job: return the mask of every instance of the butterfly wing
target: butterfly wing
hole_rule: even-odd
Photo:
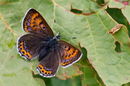
[[[76,48],[70,44],[64,41],[59,41],[60,47],[61,47],[60,50],[61,57],[61,61],[60,65],[64,68],[65,68],[71,65],[79,60],[82,56],[82,54],[79,49]]]
[[[23,36],[19,38],[18,43],[18,50],[21,56],[22,56],[26,59],[30,60],[38,55],[39,51],[42,46],[41,42],[43,38],[41,37],[37,34],[25,34],[27,35],[23,35]]]
[[[45,35],[49,35],[49,36],[53,37],[54,35],[51,29],[45,20],[41,15],[39,12],[34,9],[30,8],[32,9],[28,9],[30,10],[26,12],[28,13],[26,13],[24,18],[23,21],[23,28],[25,32],[35,33],[39,33],[40,34],[41,33]]]
[[[40,74],[40,75],[44,77],[49,77],[47,78],[55,76],[55,74],[57,71],[59,64],[59,55],[57,50],[54,50],[50,52],[49,51],[48,55],[47,55],[44,57],[43,58],[40,62],[38,66],[37,65],[37,70]]]

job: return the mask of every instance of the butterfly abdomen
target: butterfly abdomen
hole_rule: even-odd
[[[38,60],[40,61],[45,57],[48,55],[49,52],[50,51],[45,48],[44,48],[40,50],[39,55],[39,59]]]

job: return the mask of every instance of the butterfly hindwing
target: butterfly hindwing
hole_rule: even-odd
[[[39,33],[40,35],[40,33],[44,35],[48,35],[52,37],[54,36],[54,35],[51,29],[45,20],[41,15],[39,12],[34,9],[30,8],[32,9],[28,9],[30,10],[26,12],[28,13],[26,13],[24,18],[23,21],[23,28],[25,32],[35,33]]]
[[[76,48],[70,44],[64,41],[59,41],[60,47],[61,47],[60,50],[61,56],[61,60],[60,65],[64,68],[65,68],[71,65],[76,62],[81,58],[82,54],[79,49]]]
[[[37,67],[37,69],[41,76],[46,77],[51,77],[55,76],[56,71],[57,72],[59,66],[59,62],[60,60],[59,59],[59,55],[57,50],[54,50],[50,51],[45,57],[41,57],[44,59],[42,59]]]
[[[18,50],[20,54],[20,55],[29,60],[30,60],[35,57],[39,54],[39,51],[42,45],[40,44],[42,40],[41,41],[42,38],[36,34],[27,34],[25,35],[24,35],[21,37],[20,38],[18,41]]]

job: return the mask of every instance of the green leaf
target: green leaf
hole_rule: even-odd
[[[81,64],[79,66],[81,71],[82,69],[83,73],[81,76],[81,81],[82,79],[81,83],[82,81],[82,86],[105,86],[103,82],[100,77],[99,77],[97,73],[93,67],[90,62],[92,62],[88,60],[87,57],[87,52],[84,47],[83,49],[82,47],[83,55],[83,56],[81,60],[80,61]]]
[[[77,1],[73,0],[30,0],[26,1],[22,0],[2,0],[0,3],[0,41],[1,39],[0,46],[0,57],[1,55],[0,62],[0,86],[9,86],[7,85],[19,86],[24,84],[27,86],[43,86],[47,85],[46,81],[43,77],[39,78],[34,77],[35,74],[39,74],[35,70],[38,63],[34,61],[29,62],[24,60],[18,55],[16,46],[16,42],[18,37],[25,33],[21,28],[22,19],[26,11],[30,8],[34,8],[40,12],[44,17],[56,35],[59,31],[61,35],[61,39],[66,41],[70,43],[79,48],[79,44],[87,50],[87,54],[88,60],[92,65],[91,66],[95,69],[94,73],[90,73],[94,71],[92,71],[87,69],[87,65],[83,63],[83,66],[79,66],[80,62],[79,62],[68,68],[64,69],[60,68],[58,73],[56,75],[57,78],[48,79],[53,81],[52,86],[61,82],[62,84],[66,83],[71,86],[76,86],[74,80],[75,82],[75,76],[81,75],[81,78],[80,77],[76,78],[76,82],[81,79],[81,81],[77,82],[79,86],[80,85],[93,85],[98,86],[99,84],[109,86],[119,86],[130,81],[130,70],[129,72],[130,66],[130,48],[129,46],[130,42],[128,34],[128,29],[124,26],[118,31],[113,35],[108,32],[118,23],[105,11],[105,8],[99,9],[101,8],[95,1],[91,0],[84,1],[84,0]],[[71,12],[71,7],[75,9],[79,9],[84,13],[88,13],[95,12],[95,14],[85,15],[79,13],[80,15]],[[89,78],[86,77],[88,75],[93,75],[96,71],[100,78],[101,79],[91,77]],[[114,49],[118,46],[114,42],[118,41],[120,45],[120,52],[118,52]],[[62,82],[58,79],[67,79],[72,77],[72,83],[70,79]],[[82,77],[83,72],[86,76]],[[83,70],[80,68],[84,68],[85,65],[85,69]],[[32,71],[35,71],[33,76]],[[90,81],[86,83],[85,80]],[[101,83],[97,83],[98,80]]]
[[[78,9],[85,13],[94,12],[98,11],[100,7],[98,4],[99,3],[95,3],[97,2],[93,0],[76,0],[78,1],[73,0],[69,1],[71,0],[64,0],[66,1],[62,0],[52,0],[55,5],[59,7],[62,7],[68,10],[69,12],[71,8]],[[81,4],[83,5],[80,5]]]
[[[130,18],[129,14],[130,10],[130,6],[126,6],[123,10],[122,8],[122,12],[129,22],[130,24]]]
[[[110,0],[108,6],[111,8],[123,8],[124,6],[121,2],[114,0]]]
[[[44,79],[47,86],[81,86],[81,82],[80,77],[73,77],[72,79],[62,80],[56,79],[58,78],[45,79]]]

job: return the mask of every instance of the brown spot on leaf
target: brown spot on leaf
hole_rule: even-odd
[[[109,33],[113,35],[114,34],[121,29],[123,25],[122,24],[118,24],[112,28],[109,32]]]

